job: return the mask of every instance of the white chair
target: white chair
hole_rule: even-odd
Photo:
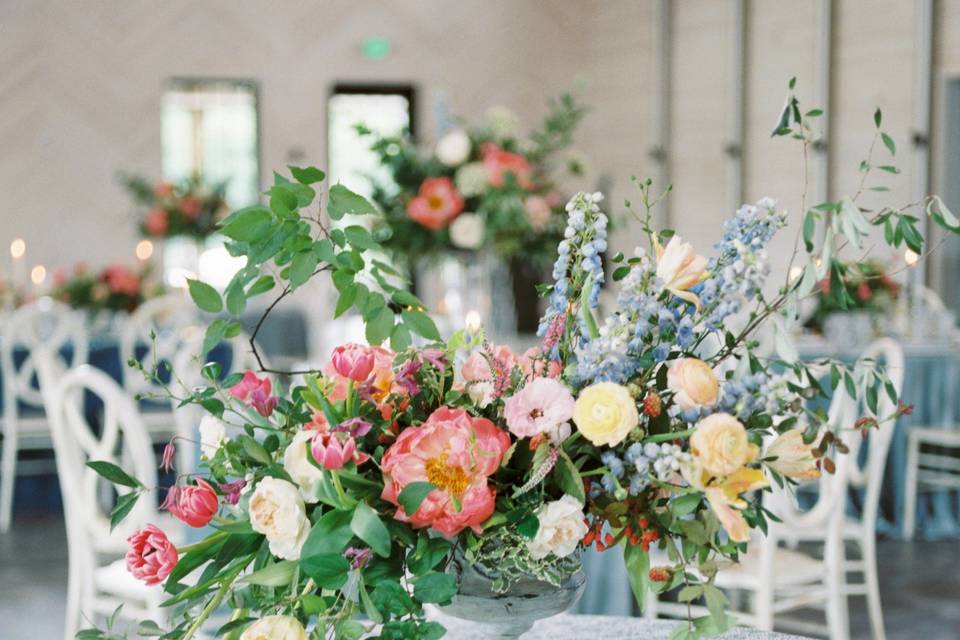
[[[918,492],[952,491],[960,489],[960,456],[948,454],[941,449],[960,450],[960,426],[950,429],[912,426],[907,431],[908,440],[906,462],[904,511],[903,516],[905,540],[912,540],[915,532]],[[923,451],[924,446],[938,447],[942,451]]]
[[[50,449],[52,445],[47,417],[43,413],[43,399],[37,383],[37,365],[35,350],[42,346],[48,349],[54,358],[57,366],[65,368],[87,362],[89,346],[83,316],[63,304],[44,298],[20,308],[8,315],[0,333],[0,374],[2,378],[3,432],[3,447],[0,465],[0,532],[7,532],[11,525],[15,482],[18,471],[18,453],[22,450],[39,450]],[[23,464],[18,472],[31,471],[30,465]],[[39,472],[41,465],[33,465]]]
[[[69,552],[65,638],[73,638],[83,620],[110,614],[123,603],[122,616],[132,620],[146,619],[161,620],[160,602],[164,599],[160,586],[148,587],[127,572],[122,557],[127,549],[126,536],[149,523],[154,523],[174,538],[181,529],[171,525],[173,519],[159,515],[153,492],[143,495],[121,525],[111,533],[109,513],[113,505],[104,503],[104,494],[114,496],[110,485],[85,464],[90,461],[101,460],[119,464],[148,487],[157,485],[156,461],[148,434],[134,402],[107,374],[86,364],[59,375],[48,354],[42,354],[39,363],[41,384],[52,433],[59,480],[62,493]],[[102,422],[98,430],[88,423],[84,413],[84,394],[92,394],[103,403]],[[118,493],[129,491],[118,487]]]

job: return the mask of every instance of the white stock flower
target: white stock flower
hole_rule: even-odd
[[[450,167],[454,167],[459,165],[466,161],[469,157],[471,149],[471,142],[469,137],[462,129],[456,129],[443,136],[437,143],[435,150],[436,157],[443,164]]]
[[[273,615],[263,617],[247,628],[241,636],[239,640],[307,640],[306,630],[297,619],[287,616]]]
[[[484,239],[484,226],[483,219],[478,214],[467,212],[459,215],[451,224],[449,228],[449,232],[451,243],[455,246],[465,249],[477,249],[482,246]]]
[[[290,560],[298,560],[310,527],[305,514],[305,505],[298,488],[292,483],[274,477],[265,477],[257,485],[250,499],[249,506],[250,521],[253,530],[266,536],[271,553],[280,558]]]
[[[223,421],[212,415],[205,415],[200,422],[199,429],[202,457],[209,459],[213,457],[226,439],[226,427]]]
[[[538,510],[539,529],[534,539],[527,542],[531,556],[536,559],[542,559],[551,553],[560,558],[568,556],[575,551],[578,545],[588,531],[581,505],[575,498],[565,494],[561,499],[543,504]]]
[[[284,453],[283,464],[284,468],[299,488],[304,501],[308,503],[314,503],[318,501],[315,490],[316,484],[321,481],[323,476],[322,471],[312,464],[307,457],[307,449],[313,437],[318,432],[304,429],[295,434]]]

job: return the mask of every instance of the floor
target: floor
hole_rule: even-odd
[[[67,550],[62,520],[46,516],[18,517],[10,534],[0,536],[0,640],[58,640],[62,635],[62,612],[65,605],[65,587]],[[878,551],[887,637],[892,640],[957,640],[960,636],[960,540],[937,542],[916,542],[880,541]],[[851,600],[851,629],[853,638],[870,638],[870,632],[862,598]]]

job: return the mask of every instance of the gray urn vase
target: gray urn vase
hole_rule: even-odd
[[[519,638],[532,627],[537,620],[553,616],[565,612],[577,602],[585,589],[586,576],[581,566],[558,586],[530,577],[524,577],[513,583],[505,593],[498,593],[492,589],[496,575],[483,568],[469,564],[458,553],[447,566],[447,572],[457,576],[459,587],[458,593],[449,605],[439,608],[444,615],[470,621],[484,630],[484,637],[508,639]]]

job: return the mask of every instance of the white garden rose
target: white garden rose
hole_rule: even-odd
[[[200,422],[199,429],[202,457],[208,459],[212,458],[226,439],[226,427],[223,421],[212,415],[205,415]]]
[[[456,129],[443,136],[438,142],[436,146],[435,153],[438,160],[443,164],[450,167],[454,167],[459,165],[466,161],[469,157],[471,149],[471,141],[468,135],[462,129]]]
[[[465,249],[475,250],[482,246],[484,238],[484,226],[483,219],[477,213],[461,213],[451,224],[449,228],[449,233],[451,242],[454,246]]]
[[[306,630],[297,619],[287,616],[273,615],[261,618],[247,628],[241,636],[239,640],[307,640]]]
[[[482,162],[471,162],[460,167],[456,172],[454,178],[455,186],[461,195],[468,198],[479,195],[484,192],[488,185],[488,173]]]
[[[527,543],[531,556],[536,559],[541,559],[552,553],[558,557],[566,557],[575,551],[578,545],[588,531],[581,503],[570,495],[564,495],[561,499],[543,504],[537,511],[539,526],[536,536]]]
[[[307,448],[312,439],[317,432],[304,429],[295,434],[284,453],[283,464],[285,470],[299,487],[301,495],[306,503],[317,503],[315,487],[321,481],[323,476],[322,471],[309,461],[307,455]]]
[[[298,488],[292,483],[274,477],[265,477],[258,483],[250,499],[249,506],[250,521],[253,530],[266,536],[272,554],[283,559],[299,560],[301,549],[309,531],[309,523],[305,514],[305,505]]]
[[[477,381],[472,381],[467,384],[467,392],[471,400],[477,407],[482,409],[487,407],[493,400],[495,396],[494,389],[492,381],[486,380],[479,380]]]

